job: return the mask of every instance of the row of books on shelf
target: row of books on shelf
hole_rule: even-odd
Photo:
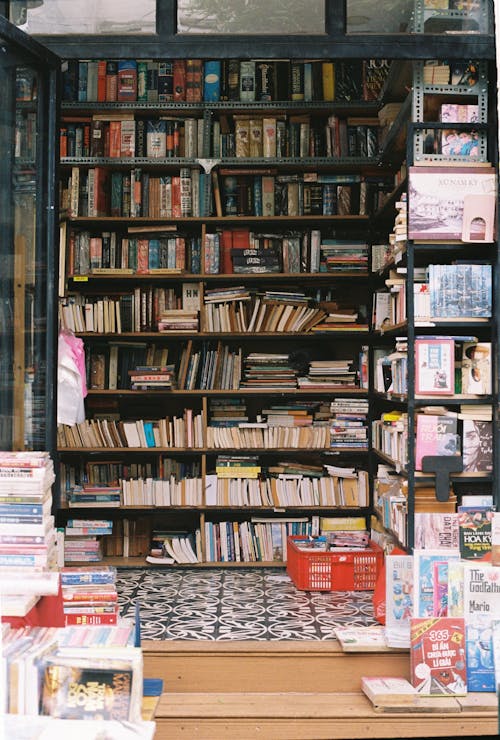
[[[296,229],[278,233],[273,231],[257,232],[246,229],[220,229],[205,233],[203,238],[179,233],[175,228],[158,227],[149,229],[150,235],[145,227],[142,234],[134,235],[132,226],[127,236],[114,231],[105,231],[95,235],[88,231],[70,231],[66,266],[69,278],[80,275],[102,275],[115,276],[140,274],[144,275],[181,274],[185,272],[195,274],[233,274],[323,272],[367,272],[369,246],[360,238],[345,239],[328,237],[318,229]]]
[[[63,71],[63,101],[74,102],[147,102],[151,103],[236,101],[242,102],[265,101],[369,101],[378,99],[388,73],[389,65],[387,60],[297,60],[293,59],[269,60],[235,59],[184,59],[68,60]]]
[[[183,157],[193,159],[206,157],[231,158],[346,157],[374,158],[378,155],[380,143],[379,121],[377,117],[340,117],[336,115],[280,114],[249,115],[224,113],[219,119],[212,119],[208,125],[204,118],[161,116],[140,118],[131,113],[112,113],[89,116],[63,116],[60,131],[60,156],[73,158],[102,157],[114,159],[144,158],[159,159]],[[451,128],[446,132],[451,136]]]
[[[60,191],[60,210],[72,217],[109,217],[169,219],[216,216],[220,218],[242,216],[278,217],[369,215],[377,209],[379,193],[386,193],[393,189],[393,179],[385,176],[362,176],[357,174],[285,173],[279,174],[272,168],[252,168],[237,172],[227,168],[213,169],[210,177],[195,166],[182,166],[177,168],[179,174],[166,174],[156,175],[141,168],[132,168],[130,172],[121,170],[111,171],[108,166],[98,165],[86,168],[73,166]],[[157,232],[174,230],[156,227]]]
[[[460,412],[455,412],[445,408],[431,407],[421,410],[416,416],[415,449],[415,466],[417,471],[422,470],[422,457],[427,456],[462,456],[463,473],[468,474],[482,473],[489,474],[493,469],[493,446],[492,441],[493,427],[491,406],[462,406]],[[406,413],[394,410],[383,414],[381,419],[372,422],[372,442],[375,449],[383,453],[402,466],[406,467],[407,459],[408,420]]]
[[[232,347],[219,341],[202,340],[199,346],[191,339],[180,348],[174,361],[166,365],[156,365],[144,364],[149,345],[145,342],[115,342],[110,345],[88,345],[85,358],[87,388],[91,390],[123,390],[127,389],[140,390],[148,389],[167,390],[217,389],[234,390],[246,388],[279,388],[284,387],[317,390],[339,389],[356,390],[360,384],[354,358],[321,360],[304,356],[299,358],[287,353],[258,353],[254,352],[244,353],[242,347]],[[316,324],[318,330],[323,331],[322,325]],[[331,325],[325,323],[325,332]]]
[[[457,319],[462,321],[483,320],[491,318],[492,312],[492,264],[484,263],[466,263],[443,265],[430,264],[425,268],[415,268],[413,279],[414,319],[416,323]],[[383,329],[407,321],[407,281],[405,267],[389,271],[389,277],[384,281],[389,291],[379,290],[373,294],[372,322],[376,329]]]
[[[464,336],[433,338],[422,337],[415,340],[415,363],[416,377],[415,390],[418,395],[425,396],[476,395],[481,396],[492,394],[492,351],[491,342],[479,342],[477,337],[470,335]],[[377,391],[383,393],[407,394],[407,343],[404,337],[396,342],[395,350],[387,354],[387,350],[375,349],[375,365],[374,386]]]

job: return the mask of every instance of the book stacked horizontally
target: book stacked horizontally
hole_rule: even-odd
[[[368,269],[368,246],[366,242],[346,239],[334,239],[322,238],[320,248],[320,272],[347,272],[366,273]]]
[[[0,590],[2,598],[1,608],[3,616],[24,616],[34,605],[41,595],[57,593],[58,584],[57,563],[56,533],[51,509],[52,505],[52,485],[55,479],[52,461],[48,452],[15,452],[1,451],[0,456]]]
[[[199,327],[199,322],[198,311],[194,311],[182,309],[165,309],[160,314],[158,325],[158,331],[165,333],[183,333],[187,334],[196,333]]]
[[[350,389],[358,387],[357,374],[353,367],[353,361],[349,359],[343,360],[335,360],[312,360],[309,365],[309,370],[307,376],[299,377],[297,381],[299,388],[311,388],[323,390],[339,388]]]
[[[331,448],[344,448],[353,447],[363,449],[368,449],[368,429],[367,425],[368,401],[363,399],[354,399],[345,398],[341,399],[334,399],[330,405],[331,416],[332,415],[330,428],[331,434]]]
[[[128,371],[131,384],[131,390],[171,390],[175,383],[175,367],[172,365],[164,366],[138,366],[133,370]]]
[[[65,566],[60,571],[65,625],[116,625],[119,612],[116,585],[116,569],[112,566]]]
[[[64,559],[65,563],[84,561],[102,560],[101,545],[101,537],[112,535],[113,529],[113,521],[108,519],[72,519],[67,522],[64,532]]]
[[[81,486],[76,485],[66,494],[68,507],[91,508],[100,508],[119,507],[122,502],[122,494],[120,485],[113,485],[85,484]]]
[[[252,352],[244,360],[244,367],[243,378],[240,382],[240,388],[278,388],[280,389],[297,387],[297,371],[291,366],[288,354],[272,353],[262,353]]]

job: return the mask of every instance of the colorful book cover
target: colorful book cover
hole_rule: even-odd
[[[459,559],[459,552],[455,550],[444,549],[426,550],[414,549],[414,616],[422,618],[438,616],[435,612],[435,605],[437,601],[439,589],[437,578],[438,573],[435,570],[435,563],[446,563],[450,561]]]
[[[394,629],[407,633],[409,647],[410,627],[410,619],[413,613],[413,555],[387,555],[385,560],[386,566],[386,635],[390,646],[389,635],[390,631]]]
[[[494,229],[496,202],[496,176],[493,168],[468,166],[464,167],[419,167],[409,168],[409,189],[408,238],[414,240],[462,240],[463,230],[469,238],[463,240],[489,241],[486,234]],[[464,223],[464,212],[467,216],[466,205],[467,201],[477,211],[478,205],[474,201],[475,195],[481,203],[481,219],[476,219],[471,223]],[[486,223],[476,223],[484,219]]]
[[[459,560],[453,560],[448,562],[448,616],[453,617],[460,617],[464,615],[463,600],[463,563]]]
[[[459,506],[458,511],[459,533],[459,548],[462,559],[473,560],[484,560],[490,558],[492,546],[491,542],[492,534],[492,523],[493,511],[491,507],[473,506]]]
[[[433,618],[411,618],[411,639],[410,658],[411,682],[419,694],[429,696],[458,695],[465,695],[467,691],[466,653],[465,646],[465,623],[463,618],[437,617]]]
[[[425,456],[433,456],[440,455],[447,456],[456,455],[459,449],[459,438],[457,434],[457,421],[456,417],[419,413],[416,418],[416,445],[415,464],[416,470],[422,470],[422,458]]]
[[[459,545],[458,522],[458,514],[451,512],[416,512],[414,514],[414,546],[418,549],[458,549]]]
[[[121,669],[111,668],[98,668],[73,666],[61,663],[55,659],[47,662],[43,677],[41,707],[41,714],[63,719],[110,720],[128,721],[130,717],[133,671],[131,667]]]
[[[467,673],[467,688],[469,692],[495,692],[496,688],[494,666],[492,625],[484,625],[466,624],[466,651]]]

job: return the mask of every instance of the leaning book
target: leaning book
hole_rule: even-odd
[[[411,682],[419,694],[428,696],[463,695],[467,693],[466,682],[465,623],[463,618],[438,617],[434,618],[411,618],[411,641],[410,658]]]
[[[462,241],[487,241],[494,228],[496,205],[496,176],[493,166],[484,166],[448,167],[434,166],[430,167],[420,166],[409,168],[409,189],[408,236],[410,240],[426,241],[445,240]],[[469,224],[469,214],[473,215]]]

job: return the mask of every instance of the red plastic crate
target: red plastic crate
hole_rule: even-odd
[[[296,546],[295,541],[308,539],[302,536],[289,536],[287,540],[287,571],[298,590],[319,591],[352,591],[373,590],[375,586],[377,575],[383,564],[384,556],[383,550],[371,540],[368,548],[362,551],[352,552],[342,552],[309,550],[302,550]]]

